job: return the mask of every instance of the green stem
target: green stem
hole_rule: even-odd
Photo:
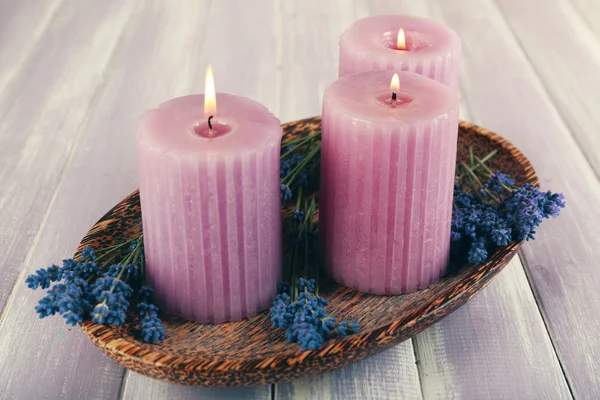
[[[291,145],[295,147],[291,149],[286,151],[282,153],[279,160],[283,160],[290,156],[291,154],[296,153],[299,147],[306,146],[311,147],[309,146],[313,144],[311,143],[316,140],[316,136],[309,136],[307,137],[302,139],[296,142],[297,143],[292,142],[282,143],[282,147],[288,147]]]
[[[486,155],[481,161],[483,163],[487,162],[490,159],[498,152],[498,150],[494,150]],[[481,165],[482,164],[478,164],[471,167],[472,168],[467,168],[467,171],[469,171],[473,172],[477,170]],[[460,180],[464,177],[464,173],[458,176],[459,181]],[[472,149],[471,147],[469,149],[471,154]]]
[[[296,205],[296,209],[298,210],[300,209],[300,205],[302,198],[302,193],[303,189],[302,186],[300,186]]]
[[[116,248],[120,248],[130,243],[138,238],[139,237],[136,237],[125,242],[102,248],[97,251],[97,253],[102,253],[106,251],[115,249]]]
[[[309,255],[308,248],[308,238],[306,234],[304,237],[303,243],[304,251],[304,278],[308,280],[308,272],[309,264],[308,253]]]
[[[475,173],[463,162],[461,162],[461,164],[463,167],[472,178],[482,187],[483,187],[483,185]]]
[[[474,165],[474,156],[472,147],[469,147],[469,153],[470,163],[470,167],[473,167]]]
[[[314,147],[296,167],[281,180],[282,183],[290,187],[290,185],[299,173],[312,159],[321,149],[321,143]]]
[[[305,143],[312,142],[310,141],[315,141],[321,138],[321,133],[319,133],[314,135],[310,135],[296,139],[290,140],[291,141],[282,142],[281,147],[287,147],[293,145],[297,146],[296,147],[296,148]]]
[[[320,283],[321,261],[320,255],[318,247],[319,247],[318,240],[313,239],[313,250],[315,255],[316,261],[315,292],[315,296],[319,296]]]

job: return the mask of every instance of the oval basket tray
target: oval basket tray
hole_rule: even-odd
[[[287,343],[282,329],[272,329],[268,310],[251,319],[217,325],[192,322],[172,316],[163,316],[168,339],[156,345],[150,345],[140,341],[136,335],[137,327],[133,321],[118,328],[86,322],[80,325],[92,342],[106,354],[125,367],[154,378],[177,383],[218,387],[229,387],[273,383],[308,376],[343,367],[385,350],[413,336],[451,313],[484,288],[515,254],[522,243],[512,243],[506,247],[497,250],[484,265],[477,266],[467,265],[461,266],[427,289],[401,296],[379,296],[362,293],[334,284],[323,289],[322,294],[330,303],[328,309],[335,317],[359,320],[361,329],[358,334],[342,338],[329,339],[318,351],[302,352],[297,345]],[[467,160],[470,145],[479,156],[498,149],[498,154],[488,162],[491,167],[510,174],[520,183],[530,182],[537,185],[537,178],[531,165],[519,150],[501,137],[473,124],[461,122],[458,143],[458,160]],[[141,232],[141,215],[139,197],[137,190],[118,204],[96,223],[82,241],[79,250],[88,245],[98,249],[132,238]],[[320,118],[313,118],[284,124],[285,139],[318,132],[320,128]]]

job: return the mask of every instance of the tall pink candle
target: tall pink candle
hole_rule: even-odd
[[[458,129],[458,102],[456,94],[446,86],[417,74],[406,72],[399,73],[400,89],[394,102],[390,88],[393,71],[374,71],[340,78],[327,89],[324,97],[322,123],[322,155],[320,215],[326,263],[334,279],[344,285],[360,291],[378,294],[398,294],[411,292],[435,282],[446,269],[449,253],[452,200]]]
[[[212,134],[203,113],[204,95],[195,95],[173,99],[146,113],[140,121],[137,136],[137,149],[147,273],[158,303],[165,311],[193,320],[219,323],[253,316],[270,305],[281,276],[281,224],[279,182],[279,159],[282,130],[278,121],[263,105],[251,100],[226,94],[216,94],[218,110],[212,122]]]
[[[358,21],[345,31],[340,40],[340,54],[339,75],[344,76],[362,72],[378,70],[411,71],[423,75],[447,85],[456,90],[458,87],[459,63],[461,48],[461,41],[457,34],[451,29],[433,20],[404,15],[382,15],[366,18]],[[404,41],[398,37],[401,28],[404,34]]]

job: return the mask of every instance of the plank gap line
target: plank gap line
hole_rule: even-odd
[[[520,260],[527,279],[526,279],[532,293],[542,320],[545,329],[550,340],[552,348],[562,372],[563,376],[572,399],[575,399],[571,383],[566,373],[566,371],[555,344],[555,340],[549,328],[547,321],[548,317],[545,313],[541,303],[541,297],[536,289],[535,285],[533,283],[533,279],[530,275],[529,270],[529,265],[526,257],[520,250],[517,255]]]
[[[7,95],[7,89],[11,84],[15,77],[19,75],[18,71],[20,71],[34,53],[36,53],[45,34],[57,17],[59,10],[63,7],[65,0],[58,0],[55,7],[51,12],[51,15],[47,19],[41,31],[39,36],[36,40],[30,47],[30,49],[25,56],[20,59],[14,71],[6,81],[0,93],[0,103],[3,100],[5,95]]]
[[[493,0],[492,2],[500,15],[507,30],[510,31],[515,42],[526,60],[528,65],[535,74],[538,82],[543,91],[543,94],[549,99],[553,109],[558,116],[564,127],[576,144],[581,156],[586,162],[594,173],[595,178],[600,184],[600,172],[597,170],[585,151],[583,151],[582,145],[568,123],[557,103],[555,98],[548,89],[547,85],[540,75],[539,72],[515,31],[509,22],[505,13],[499,5],[497,0]]]
[[[424,395],[423,384],[421,377],[422,374],[424,373],[420,362],[420,358],[418,355],[418,346],[416,338],[416,336],[414,336],[410,339],[412,343],[413,353],[415,361],[414,361],[417,368],[417,377],[419,382],[419,386],[421,394],[421,398],[424,399]]]
[[[8,307],[15,289],[18,283],[26,271],[26,266],[30,261],[37,246],[41,234],[49,216],[52,208],[60,191],[64,176],[72,160],[80,141],[84,134],[84,130],[87,125],[88,120],[87,116],[94,105],[99,94],[103,90],[106,81],[103,72],[103,77],[99,82],[92,95],[87,109],[77,130],[78,131],[74,139],[71,148],[67,151],[66,160],[61,168],[55,187],[49,201],[46,206],[43,216],[35,232],[34,238],[21,265],[20,271],[12,286],[10,293],[4,305],[0,311],[0,325],[4,319],[4,314]],[[126,24],[124,25],[114,46],[104,69],[104,72],[112,62],[116,51],[123,38]]]

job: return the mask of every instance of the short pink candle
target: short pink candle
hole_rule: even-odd
[[[339,75],[344,76],[369,71],[379,70],[410,71],[427,76],[456,90],[458,86],[461,41],[457,34],[449,28],[432,20],[404,15],[383,15],[366,18],[354,23],[340,38],[340,56]]]
[[[324,97],[322,123],[322,156],[320,214],[326,265],[334,279],[345,286],[361,291],[379,294],[398,294],[411,292],[435,282],[446,269],[449,254],[452,201],[457,142],[459,106],[456,93],[446,86],[417,74],[406,72],[399,73],[400,91],[390,90],[390,82],[394,73],[390,71],[374,71],[340,78],[327,89]],[[392,100],[392,93],[396,93],[396,100]]]
[[[141,119],[137,134],[137,149],[147,275],[159,305],[163,310],[187,319],[219,323],[253,316],[270,305],[281,277],[281,219],[279,185],[279,160],[282,131],[279,121],[263,105],[248,99],[226,94],[216,94],[218,111],[212,120],[212,133],[203,112],[204,95],[194,95],[173,99],[146,113]]]

